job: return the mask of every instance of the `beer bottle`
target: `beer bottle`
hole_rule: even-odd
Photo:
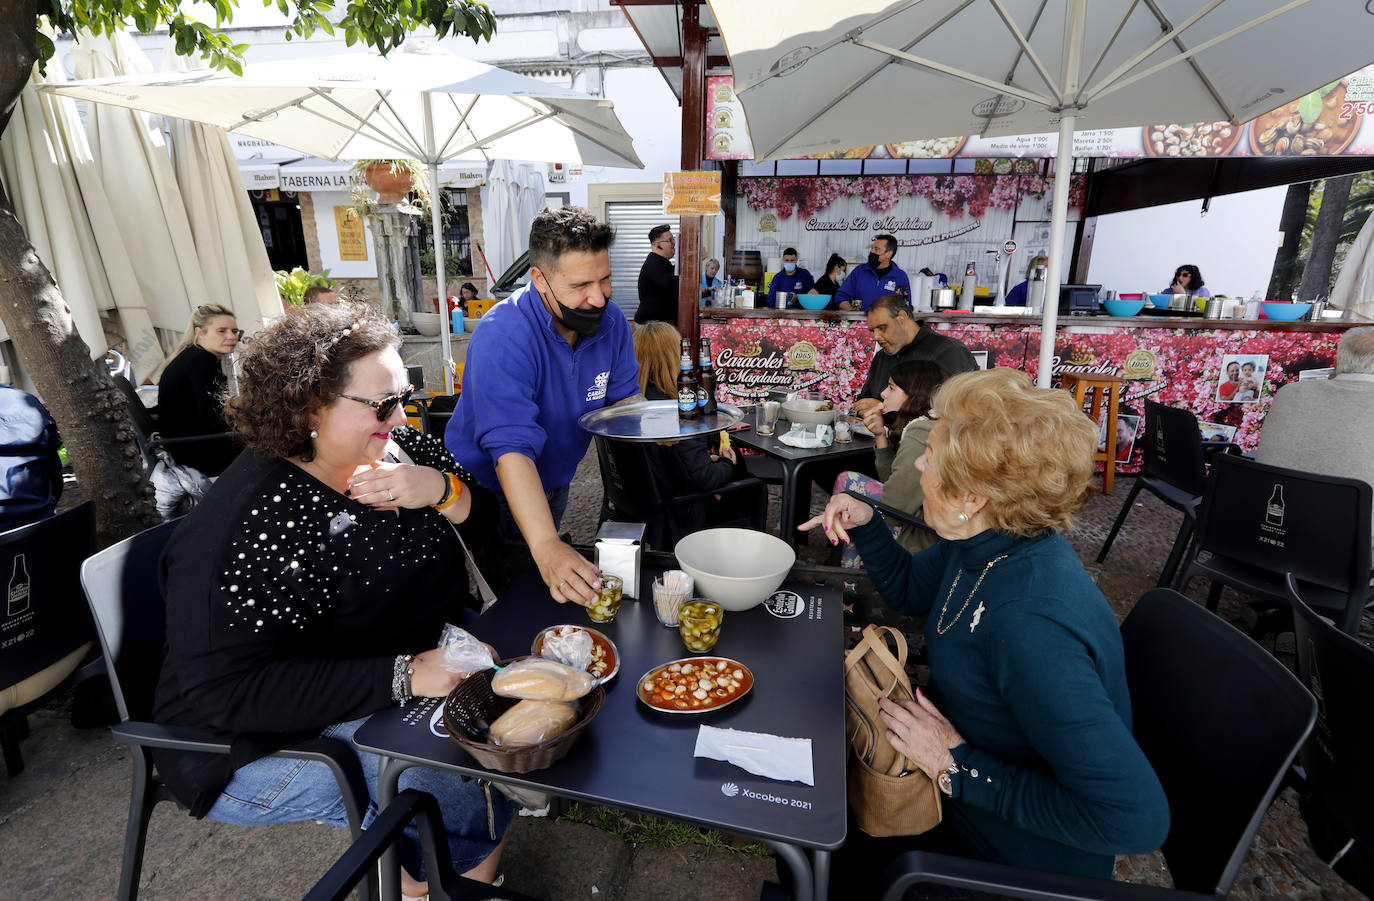
[[[716,381],[709,338],[702,336],[699,340],[699,381],[698,390],[699,407],[703,416],[715,415],[718,410],[715,388]]]
[[[698,381],[694,369],[694,363],[690,339],[682,338],[681,345],[680,370],[677,382],[677,407],[680,421],[693,421],[699,418],[700,413],[697,394]]]

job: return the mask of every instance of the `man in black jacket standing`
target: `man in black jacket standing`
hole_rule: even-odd
[[[678,326],[678,277],[675,273],[671,261],[675,253],[675,240],[668,224],[654,226],[649,232],[650,250],[642,266],[638,281],[639,306],[633,320],[640,324],[655,320],[665,321]]]

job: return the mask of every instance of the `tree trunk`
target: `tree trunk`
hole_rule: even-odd
[[[29,375],[57,423],[83,496],[95,502],[98,546],[104,547],[161,521],[155,509],[123,394],[115,387],[105,366],[93,360],[53,279],[25,235],[6,195],[0,190],[0,316]]]
[[[1289,300],[1297,284],[1297,265],[1302,234],[1305,224],[1312,183],[1304,182],[1289,185],[1281,215],[1279,228],[1283,236],[1283,241],[1276,255],[1273,271],[1266,295],[1271,300]]]
[[[1331,275],[1334,258],[1344,220],[1345,212],[1355,175],[1347,175],[1326,179],[1322,202],[1313,229],[1309,258],[1304,269],[1299,296],[1299,300],[1311,300],[1328,295],[1331,289]]]

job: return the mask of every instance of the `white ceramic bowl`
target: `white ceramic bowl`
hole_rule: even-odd
[[[736,528],[715,528],[695,532],[681,539],[674,549],[680,567],[694,578],[695,593],[718,603],[727,611],[744,611],[758,605],[779,587],[796,560],[796,552],[781,539],[763,532]]]
[[[833,425],[836,415],[834,404],[818,392],[804,392],[782,404],[782,414],[789,422],[807,424],[828,424]],[[817,411],[816,407],[830,405],[830,410]]]
[[[434,337],[439,335],[441,325],[438,313],[420,312],[411,312],[412,321],[420,335]]]

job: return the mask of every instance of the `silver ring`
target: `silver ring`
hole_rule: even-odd
[[[394,502],[396,499],[394,493],[389,490],[388,494],[389,498],[389,501]]]

